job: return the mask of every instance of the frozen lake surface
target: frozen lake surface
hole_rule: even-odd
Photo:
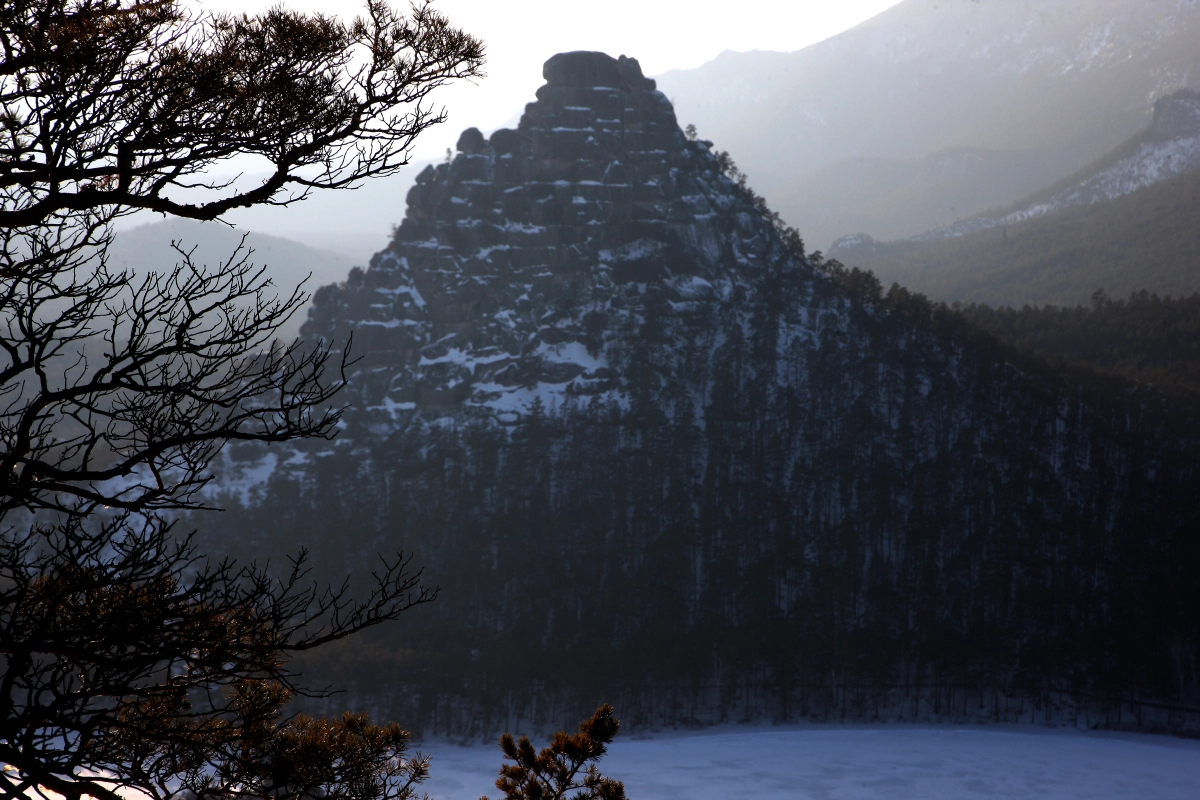
[[[624,781],[630,800],[709,800],[821,798],[831,800],[961,800],[973,798],[1052,798],[1059,800],[1196,800],[1200,797],[1200,741],[1137,734],[1101,733],[1014,726],[982,727],[894,727],[824,727],[733,729],[711,732],[665,734],[651,739],[618,739],[600,764],[603,774]],[[494,781],[503,757],[497,745],[462,747],[445,743],[426,743],[419,749],[433,756],[432,777],[423,787],[436,800],[475,800],[484,794],[497,799]],[[547,741],[534,741],[539,750]]]

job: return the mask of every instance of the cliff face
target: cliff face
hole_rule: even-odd
[[[721,307],[737,286],[770,267],[813,273],[796,255],[785,252],[772,226],[723,173],[707,142],[687,140],[669,103],[631,58],[575,52],[554,57],[545,64],[545,81],[515,130],[498,130],[486,141],[476,128],[463,132],[454,161],[424,170],[408,196],[408,211],[389,248],[377,256],[365,274],[353,273],[345,286],[320,289],[304,333],[344,340],[352,329],[364,371],[383,370],[387,381],[362,381],[360,406],[375,411],[375,425],[400,419],[403,412],[461,409],[486,414],[520,412],[536,398],[551,406],[596,398],[628,403],[628,377],[614,370],[609,349],[629,344],[619,340],[643,322],[648,305],[667,304],[691,316]]]
[[[1149,390],[1059,373],[997,344],[957,316],[898,289],[885,294],[870,275],[829,270],[789,245],[752,194],[730,179],[707,143],[687,140],[663,97],[629,59],[574,52],[548,61],[543,86],[515,131],[464,132],[456,158],[422,175],[390,247],[344,283],[318,292],[305,334],[355,342],[345,428],[334,443],[309,443],[292,454],[232,449],[222,485],[235,495],[210,548],[260,556],[309,546],[320,569],[336,577],[380,552],[408,551],[443,590],[438,604],[412,613],[393,638],[307,666],[415,727],[460,733],[513,725],[514,717],[557,726],[598,701],[613,700],[634,725],[816,715],[924,717],[966,712],[961,689],[969,685],[994,719],[1019,719],[1067,686],[1069,704],[1139,693],[1173,703],[1196,689],[1196,676],[1168,653],[1196,650],[1196,434]]]

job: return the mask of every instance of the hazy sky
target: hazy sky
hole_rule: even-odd
[[[460,27],[484,40],[488,52],[487,77],[477,85],[444,90],[437,99],[451,114],[443,129],[427,131],[414,155],[419,159],[435,157],[454,143],[461,129],[475,125],[486,132],[514,121],[541,82],[541,63],[557,52],[586,49],[637,57],[649,77],[672,69],[697,67],[726,50],[796,50],[838,33],[896,4],[900,0],[739,0],[735,2],[648,0],[438,0],[433,4]],[[354,16],[363,5],[352,0],[288,0],[285,4],[296,9]],[[216,10],[248,11],[273,5],[276,0],[192,0],[197,5]]]

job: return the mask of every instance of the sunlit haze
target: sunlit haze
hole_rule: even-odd
[[[899,0],[804,0],[784,3],[777,0],[748,0],[735,4],[705,0],[688,3],[638,0],[612,0],[602,3],[562,2],[558,0],[522,0],[500,3],[489,0],[439,0],[434,5],[460,27],[484,40],[487,48],[487,77],[475,85],[462,85],[444,90],[435,99],[449,110],[449,123],[424,135],[414,154],[417,159],[434,158],[454,143],[460,130],[473,125],[486,131],[514,122],[541,82],[541,64],[554,53],[573,50],[598,50],[637,57],[647,75],[653,76],[669,70],[699,66],[725,50],[796,50],[834,35],[895,5]],[[353,17],[363,6],[351,0],[289,0],[288,7]],[[272,5],[274,1],[192,0],[201,7],[224,11],[251,11]]]

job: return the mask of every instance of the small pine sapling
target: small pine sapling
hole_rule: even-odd
[[[555,734],[550,745],[536,754],[529,738],[523,735],[518,742],[508,732],[501,737],[500,746],[507,758],[515,763],[502,765],[496,785],[504,794],[505,800],[565,800],[572,791],[572,800],[625,800],[624,783],[603,776],[596,765],[619,730],[619,724],[610,705],[606,704],[598,709],[591,718],[580,725],[578,733],[571,735],[562,731]]]

